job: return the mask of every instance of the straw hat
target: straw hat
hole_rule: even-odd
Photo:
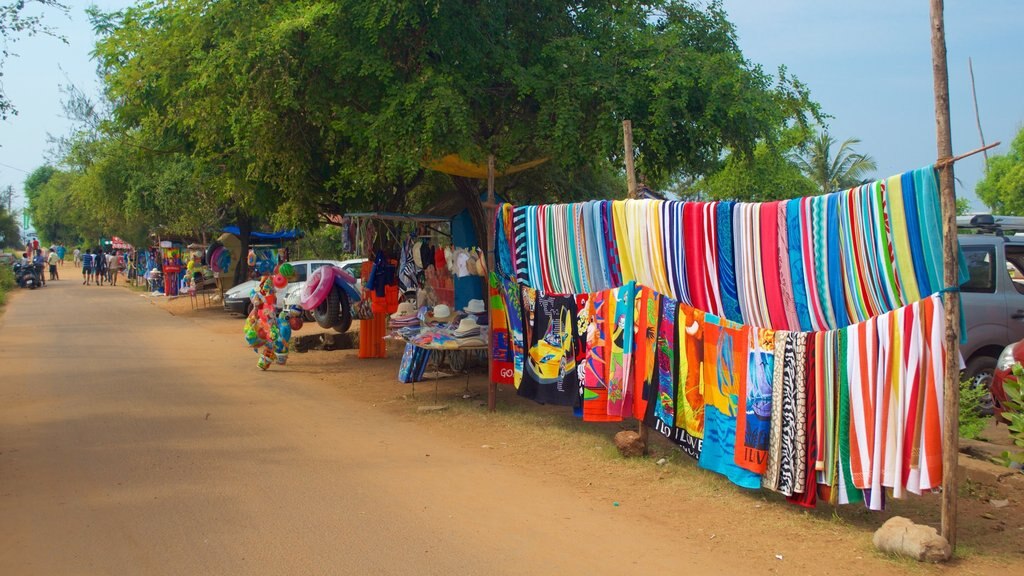
[[[393,314],[391,316],[392,319],[404,318],[405,317],[415,316],[416,312],[415,306],[410,302],[403,302],[398,305],[397,311]]]
[[[467,305],[464,309],[467,313],[474,314],[483,314],[486,310],[484,303],[482,299],[471,299]]]
[[[450,307],[444,304],[435,305],[432,312],[432,320],[440,322],[448,321],[453,317],[453,313]]]
[[[479,333],[480,327],[474,318],[470,316],[462,319],[453,334],[457,337],[460,335],[474,334],[474,335]]]

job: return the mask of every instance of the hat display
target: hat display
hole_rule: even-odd
[[[406,318],[410,316],[415,316],[416,312],[415,306],[410,302],[405,301],[399,304],[396,312],[390,316],[393,319]]]
[[[452,319],[453,313],[450,307],[444,304],[439,304],[433,307],[432,318],[435,321],[442,322]]]
[[[461,339],[475,337],[481,335],[481,328],[473,317],[462,318],[453,334],[456,338]]]
[[[482,299],[471,299],[467,305],[464,309],[467,313],[474,314],[483,314],[486,310],[484,303]]]

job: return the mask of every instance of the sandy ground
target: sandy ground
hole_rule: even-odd
[[[965,482],[961,504],[961,558],[943,566],[923,566],[877,554],[870,545],[871,532],[893,513],[937,524],[939,500],[934,495],[893,503],[883,515],[854,506],[803,511],[770,494],[743,491],[696,467],[671,446],[656,444],[650,460],[623,461],[609,441],[624,425],[583,425],[562,408],[538,406],[501,389],[496,413],[485,412],[486,387],[481,376],[408,386],[395,381],[399,349],[383,360],[358,360],[354,351],[293,353],[288,365],[260,373],[241,339],[241,320],[213,307],[194,310],[188,299],[154,299],[122,287],[82,286],[74,271],[64,267],[65,279],[40,290],[16,292],[0,319],[0,352],[6,360],[0,389],[0,574],[606,574],[636,571],[647,574],[987,574],[1024,573],[1024,519],[1021,494],[994,483]],[[418,413],[424,404],[449,406],[442,412]],[[995,508],[989,500],[1009,498],[1007,507]]]

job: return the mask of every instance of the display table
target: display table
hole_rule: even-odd
[[[463,346],[441,345],[418,343],[399,334],[393,333],[386,336],[385,339],[404,343],[407,347],[399,369],[399,381],[411,384],[413,396],[415,397],[415,385],[417,381],[430,380],[435,381],[435,401],[438,395],[437,380],[465,375],[466,379],[466,392],[469,393],[469,375],[464,370],[466,362],[465,354],[469,352],[480,352],[487,353],[489,347],[485,344],[474,344]],[[440,366],[445,353],[448,353],[448,364],[451,371],[441,371]]]

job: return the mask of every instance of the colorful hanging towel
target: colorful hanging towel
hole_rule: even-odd
[[[610,348],[608,382],[608,414],[619,417],[631,415],[633,410],[627,403],[627,388],[631,378],[633,306],[635,301],[635,284],[630,283],[610,291],[609,313],[606,319]]]
[[[721,202],[718,207],[717,231],[718,237],[718,265],[719,285],[723,311],[726,318],[735,322],[743,322],[743,318],[739,304],[736,271],[736,259],[734,249],[734,234],[733,211],[735,202]]]
[[[705,386],[703,377],[705,348],[704,343],[704,313],[689,306],[681,304],[678,315],[677,338],[678,355],[680,368],[677,388],[681,388],[681,394],[678,395],[677,412],[682,418],[682,427],[687,435],[698,441],[704,439],[705,423]]]
[[[802,488],[786,499],[790,502],[810,509],[816,506],[817,496],[817,477],[815,464],[817,457],[816,429],[817,425],[816,398],[816,386],[815,381],[817,370],[817,339],[814,334],[807,334],[805,355],[806,355],[804,388],[806,392],[805,403],[806,418],[805,422],[806,456]]]
[[[735,465],[737,399],[740,382],[746,379],[747,330],[744,326],[710,315],[705,315],[704,334],[704,358],[708,360],[704,365],[705,435],[698,464],[703,468],[723,474],[736,484],[748,488],[759,488],[762,482],[759,475]]]
[[[740,390],[737,430],[736,464],[754,473],[764,474],[768,460],[769,440],[771,431],[772,395],[775,360],[775,332],[771,330],[751,327],[750,334],[746,385]]]
[[[673,427],[676,423],[676,377],[675,368],[677,307],[679,303],[668,297],[662,299],[660,319],[658,326],[658,334],[656,347],[657,397],[656,405],[654,409],[655,416],[667,427]]]
[[[651,382],[655,372],[658,333],[660,312],[660,296],[654,291],[647,287],[639,287],[637,291],[635,311],[635,333],[636,351],[634,357],[634,368],[632,388],[634,392],[633,403],[633,416],[638,420],[643,420],[647,410],[647,398],[643,393]]]
[[[516,393],[541,403],[572,406],[577,403],[579,396],[578,372],[575,365],[576,351],[576,301],[574,296],[554,295],[538,295],[534,313],[530,344],[526,356],[524,378]]]
[[[608,411],[608,368],[611,346],[607,331],[608,325],[607,321],[610,296],[610,291],[603,291],[591,295],[587,310],[587,355],[583,394],[583,420],[596,422],[621,420],[621,416],[609,416]]]

